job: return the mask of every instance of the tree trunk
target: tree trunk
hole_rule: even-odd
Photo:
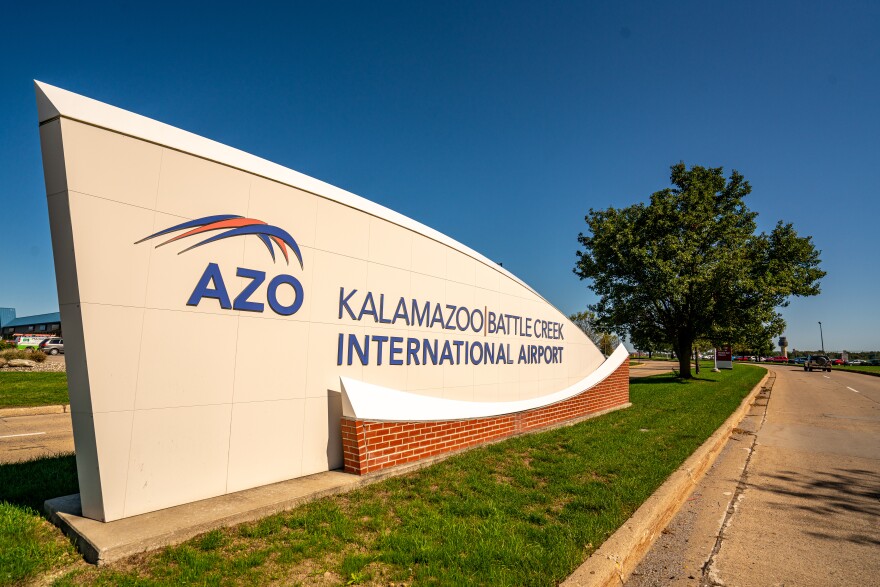
[[[685,379],[691,379],[691,354],[693,341],[692,337],[685,335],[679,335],[677,340],[676,349],[675,348],[679,363],[679,377]]]

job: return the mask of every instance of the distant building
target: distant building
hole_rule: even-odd
[[[61,335],[62,333],[60,312],[56,312],[31,316],[15,317],[15,310],[11,308],[2,308],[0,311],[0,335],[4,338],[9,339],[15,334],[44,334]],[[10,315],[12,320],[7,320]]]
[[[14,308],[4,307],[0,307],[0,333],[2,333],[2,329],[4,325],[10,322],[15,319],[16,315],[16,311]]]

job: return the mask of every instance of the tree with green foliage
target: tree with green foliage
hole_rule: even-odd
[[[569,316],[570,320],[587,335],[606,357],[613,353],[620,343],[620,338],[612,333],[600,331],[595,328],[595,313],[588,311],[582,311]]]
[[[787,306],[792,296],[811,296],[820,293],[819,280],[825,275],[811,237],[799,237],[791,224],[779,222],[769,234],[756,232],[755,214],[743,203],[752,186],[735,169],[726,180],[722,168],[687,167],[682,162],[671,167],[671,187],[652,193],[649,205],[641,203],[620,209],[592,210],[585,218],[590,232],[577,237],[584,250],[578,250],[574,272],[582,279],[591,279],[589,286],[601,299],[589,308],[596,314],[595,325],[600,329],[652,341],[667,340],[676,351],[682,378],[691,378],[690,357],[694,342],[702,337],[717,345],[773,338],[784,330],[784,322],[777,309]]]
[[[646,319],[636,319],[628,332],[630,342],[638,349],[648,352],[650,358],[654,352],[673,348],[673,345],[668,341],[664,332],[658,329],[654,323]]]

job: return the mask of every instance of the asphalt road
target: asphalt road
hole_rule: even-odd
[[[669,373],[674,369],[678,369],[678,362],[664,361],[644,360],[634,365],[630,364],[630,378],[638,378],[667,373]]]
[[[773,366],[776,379],[769,395],[758,399],[738,431],[734,434],[715,464],[627,582],[628,587],[664,585],[713,586],[793,586],[877,585],[880,574],[880,378],[842,372],[806,372],[795,367]]]
[[[6,417],[0,417],[0,464],[15,462],[53,455],[60,453],[69,453],[74,451],[74,447],[70,413],[41,415]]]

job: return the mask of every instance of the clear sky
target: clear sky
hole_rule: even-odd
[[[32,79],[37,79],[217,140],[352,191],[420,221],[497,260],[566,313],[583,309],[596,298],[572,272],[587,209],[628,206],[669,185],[669,166],[676,162],[739,169],[754,187],[747,204],[759,214],[760,229],[769,230],[779,218],[793,223],[800,234],[813,236],[827,274],[819,297],[795,300],[784,312],[791,347],[818,348],[818,320],[823,322],[826,349],[880,349],[879,175],[880,163],[880,2],[453,2],[437,2],[387,2],[169,3],[17,2],[4,5],[0,41],[0,218],[3,234],[0,261],[0,306],[15,306],[20,316],[58,310]]]

